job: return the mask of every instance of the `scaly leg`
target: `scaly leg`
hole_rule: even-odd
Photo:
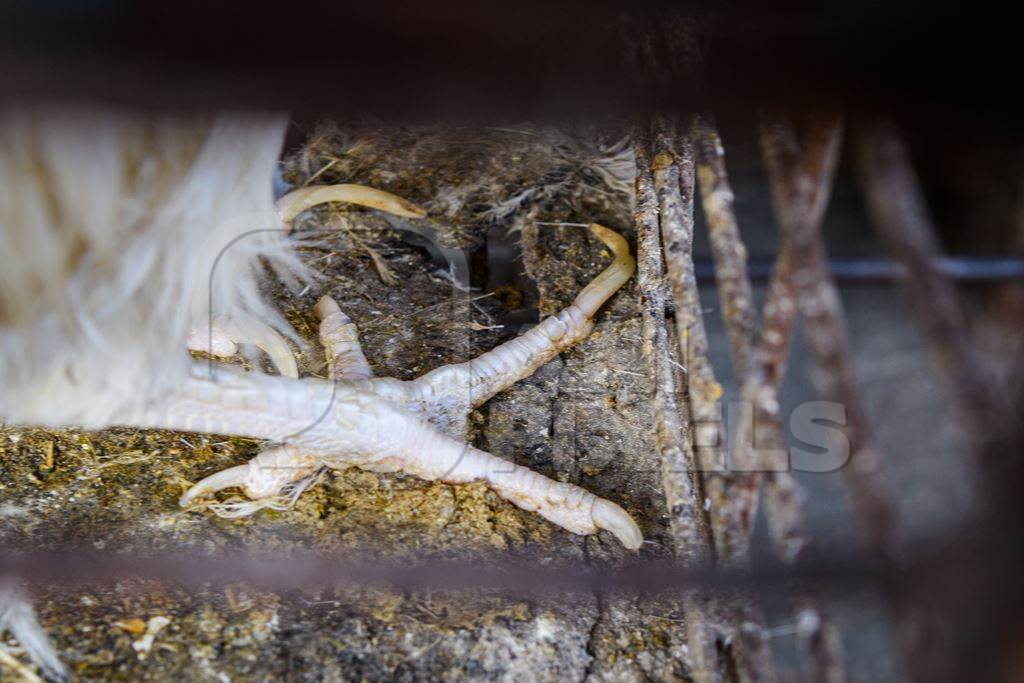
[[[556,481],[527,468],[510,462],[455,440],[424,422],[419,424],[405,438],[408,442],[403,450],[401,470],[429,480],[440,480],[451,483],[484,481],[502,497],[525,510],[537,513],[553,523],[573,533],[587,535],[603,529],[614,534],[626,548],[636,551],[644,540],[641,532],[628,513],[615,503],[599,497],[576,485]]]
[[[570,348],[587,336],[593,328],[593,317],[601,306],[630,278],[635,270],[635,263],[625,239],[617,233],[599,224],[591,224],[589,228],[613,253],[614,261],[581,292],[570,306],[554,316],[548,318],[522,335],[466,363],[446,366],[427,373],[413,381],[413,392],[424,402],[434,402],[439,405],[461,401],[476,408],[495,395],[530,375],[561,352]]]
[[[263,451],[246,464],[227,469],[205,478],[190,488],[180,499],[179,504],[185,508],[196,499],[226,488],[238,487],[254,502],[226,507],[218,512],[227,516],[240,516],[252,513],[263,507],[289,507],[306,487],[322,464],[317,457],[306,452],[299,446],[284,444]],[[314,308],[321,321],[319,333],[328,363],[328,377],[334,381],[368,379],[373,377],[360,345],[356,328],[331,297],[324,295]]]
[[[298,495],[281,496],[287,488],[310,478],[321,466],[320,461],[297,445],[286,444],[264,450],[246,464],[226,469],[209,476],[192,486],[180,499],[179,504],[185,508],[197,499],[226,488],[238,487],[254,502],[249,505],[242,504],[226,507],[227,516],[250,514],[265,506],[288,506]],[[356,328],[331,297],[323,296],[314,309],[321,319],[320,336],[328,362],[329,377],[334,380],[369,379],[372,375],[358,341]],[[235,343],[223,329],[235,331],[228,320],[228,324],[215,326],[214,347],[227,352],[219,355],[233,355],[230,345]],[[294,490],[301,493],[303,486]]]
[[[403,471],[426,479],[458,483],[484,481],[504,498],[523,509],[537,513],[573,533],[590,534],[603,529],[612,532],[628,549],[637,549],[643,541],[638,527],[622,508],[575,485],[556,481],[455,440],[411,413],[354,386],[342,387],[342,393],[332,393],[330,384],[318,379],[307,385],[283,378],[220,373],[227,384],[219,397],[216,389],[197,380],[179,397],[157,411],[131,421],[135,424],[234,433],[239,425],[253,425],[246,430],[259,429],[258,436],[277,438],[294,427],[306,427],[302,434],[290,438],[296,444],[267,450],[248,463],[219,472],[198,483],[182,497],[182,505],[226,487],[241,486],[250,495],[278,501],[281,488],[293,480],[295,471],[324,464],[339,469],[355,466],[372,471]],[[248,514],[264,506],[258,500],[232,508],[230,514]],[[222,402],[239,407],[218,414],[204,407]],[[253,419],[269,413],[275,414],[276,424]],[[194,415],[200,412],[206,415],[199,421]]]
[[[317,311],[325,324],[321,330],[334,382],[315,380],[296,381],[254,374],[224,373],[219,385],[199,377],[193,378],[179,397],[126,418],[125,424],[248,435],[288,443],[260,454],[251,463],[207,477],[183,496],[183,505],[202,495],[231,486],[242,486],[249,495],[273,499],[285,487],[322,464],[341,469],[352,466],[375,471],[403,471],[426,478],[454,482],[485,481],[504,498],[575,533],[588,534],[605,528],[615,534],[627,548],[637,549],[643,540],[638,527],[623,509],[574,485],[558,482],[474,448],[444,434],[423,418],[468,406],[467,396],[475,406],[532,372],[557,353],[584,338],[593,326],[591,319],[601,305],[630,277],[635,267],[624,238],[601,226],[592,225],[590,229],[612,249],[616,260],[583,290],[570,307],[522,336],[470,362],[439,369],[409,383],[391,379],[367,379],[370,374],[352,325],[330,298],[320,300]]]
[[[360,380],[371,379],[373,375],[359,343],[357,328],[331,297],[325,295],[317,303],[315,311],[320,319],[319,333],[328,363],[329,378],[335,380]]]

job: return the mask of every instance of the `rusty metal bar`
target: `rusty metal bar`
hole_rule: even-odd
[[[722,142],[711,117],[705,114],[696,123],[692,133],[699,150],[698,177],[708,226],[723,316],[730,342],[733,367],[741,388],[741,403],[751,408],[750,419],[744,419],[737,425],[729,490],[730,503],[741,543],[739,551],[747,553],[756,515],[762,481],[767,480],[766,513],[775,550],[784,561],[793,561],[805,543],[802,494],[786,463],[759,462],[758,452],[784,454],[786,441],[779,412],[778,385],[767,378],[768,355],[760,341],[762,336],[746,262],[747,253],[741,237],[733,206],[734,196],[728,179]],[[787,334],[783,350],[789,350]]]
[[[1005,397],[991,388],[996,384],[971,346],[968,324],[953,281],[939,266],[942,256],[923,193],[910,161],[909,152],[895,128],[887,122],[870,121],[858,131],[854,148],[859,179],[875,229],[909,275],[906,281],[915,313],[938,370],[950,381],[955,404],[982,455],[987,451],[985,444],[996,441],[1012,422],[1006,407],[998,402]],[[933,604],[924,602],[912,605],[897,603],[897,631],[902,641],[908,667],[915,680],[935,680],[951,671],[949,619]],[[988,490],[980,489],[981,498],[998,495],[991,485]]]
[[[635,219],[638,243],[638,283],[641,297],[643,350],[655,387],[653,406],[657,446],[661,456],[663,485],[676,555],[687,566],[699,565],[710,561],[713,555],[711,535],[701,509],[694,450],[690,430],[689,406],[678,403],[665,316],[662,255],[660,239],[663,226],[668,220],[680,228],[687,224],[684,216],[689,213],[689,233],[692,238],[692,194],[688,213],[678,195],[679,179],[677,166],[672,178],[676,188],[676,197],[669,198],[664,191],[664,170],[650,159],[650,138],[647,131],[638,129],[633,136],[637,169]],[[708,616],[708,604],[693,594],[684,594],[692,678],[703,683],[721,682],[714,636]]]
[[[806,230],[820,230],[838,159],[838,127],[833,136],[812,137],[809,144],[800,146],[792,129],[780,125],[773,131],[763,128],[760,135],[762,150],[777,219],[782,227],[779,254],[765,306],[765,329],[759,345],[760,356],[764,359],[764,379],[777,396],[783,382],[797,310],[794,280],[798,254],[791,234],[801,226]],[[816,606],[813,597],[805,597],[799,615],[798,645],[811,669],[811,679],[825,683],[842,683],[845,679],[842,644],[836,627],[827,613]],[[788,479],[773,477],[766,488],[766,505],[770,524],[779,535],[793,519],[803,520],[801,492],[791,475]]]
[[[700,152],[699,175],[725,322],[730,337],[733,364],[741,386],[741,400],[752,408],[753,425],[744,420],[738,427],[735,441],[737,453],[751,461],[754,447],[785,452],[786,440],[779,411],[779,393],[789,347],[795,307],[780,296],[789,292],[789,250],[781,250],[768,300],[765,328],[761,328],[754,302],[744,246],[733,207],[734,196],[727,175],[724,147],[711,117],[707,114],[692,131]],[[763,472],[745,472],[734,475],[733,490],[741,493],[740,503],[748,505],[746,534],[752,533],[758,486],[765,480],[764,505],[770,533],[776,553],[786,563],[793,563],[806,545],[803,493],[786,461],[786,469]],[[813,680],[834,683],[844,682],[843,651],[837,629],[824,611],[817,608],[812,597],[803,597],[798,615],[799,633],[798,641],[804,662],[811,668]]]
[[[721,391],[714,377],[707,350],[707,341],[692,263],[693,215],[693,156],[687,140],[677,147],[674,133],[666,120],[659,119],[655,125],[654,154],[651,164],[660,222],[660,242],[657,247],[664,250],[664,266],[675,309],[674,319],[682,364],[685,369],[691,422],[696,440],[691,439],[694,471],[703,473],[705,487],[714,487],[708,469],[719,464],[716,435],[706,436],[708,430],[716,430],[720,420],[717,400]],[[720,551],[723,530],[712,521],[709,539],[713,538],[716,549]]]
[[[883,479],[881,457],[872,435],[866,409],[848,349],[848,336],[839,295],[828,269],[826,250],[820,231],[820,216],[827,200],[838,155],[841,125],[836,117],[816,116],[810,124],[805,141],[801,143],[789,123],[778,118],[762,123],[761,139],[783,241],[783,254],[788,253],[792,292],[802,319],[812,367],[812,378],[821,397],[843,404],[847,412],[847,436],[850,446],[849,462],[844,470],[848,479],[858,520],[870,547],[879,552],[888,553],[892,550],[896,513]],[[808,188],[802,178],[818,178],[819,182]],[[776,305],[784,311],[788,306]]]
[[[725,554],[735,546],[736,529],[729,524],[737,519],[731,512],[732,499],[727,477],[708,468],[719,465],[721,458],[719,433],[721,388],[716,381],[711,363],[692,257],[693,211],[695,184],[694,155],[690,138],[678,130],[674,121],[658,117],[654,123],[654,155],[651,164],[655,190],[658,201],[660,230],[667,278],[675,305],[676,336],[684,366],[693,429],[698,438],[694,446],[695,461],[702,465],[701,476],[710,505],[711,535],[715,542],[718,561],[730,566],[744,567],[747,556]],[[742,594],[710,603],[711,610],[720,616],[719,627],[730,644],[728,652],[739,681],[765,681],[774,679],[774,666],[763,626],[763,616],[751,595]]]
[[[955,399],[976,439],[988,437],[1000,412],[995,402],[992,381],[971,345],[967,322],[954,284],[948,274],[940,267],[943,257],[919,182],[910,162],[909,152],[895,128],[890,123],[873,121],[858,130],[854,147],[860,184],[863,189],[872,221],[878,233],[909,275],[906,285],[914,303],[914,310],[940,371],[952,381]]]
[[[843,649],[838,629],[829,617],[805,597],[797,614],[797,646],[802,655],[803,661],[808,663],[811,669],[808,679],[817,683],[843,683],[847,680],[843,660]]]
[[[700,563],[709,559],[711,552],[710,538],[700,512],[699,496],[691,473],[697,470],[689,424],[691,416],[680,411],[687,406],[678,406],[670,361],[663,289],[663,263],[659,232],[659,207],[650,155],[650,138],[646,131],[638,130],[633,138],[637,166],[635,218],[638,244],[638,279],[643,319],[643,352],[655,383],[654,412],[657,445],[661,456],[663,481],[673,538],[678,558],[689,563]]]

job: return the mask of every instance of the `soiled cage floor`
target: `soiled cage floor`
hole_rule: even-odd
[[[320,209],[297,226],[306,258],[323,277],[297,294],[278,287],[277,299],[308,347],[298,350],[300,373],[324,376],[324,358],[316,343],[315,301],[330,293],[359,327],[364,351],[376,375],[409,379],[441,364],[466,360],[521,332],[520,324],[500,324],[514,309],[537,307],[547,314],[565,305],[610,259],[603,247],[580,228],[526,226],[526,219],[601,223],[632,234],[629,199],[591,169],[580,148],[517,132],[492,131],[439,146],[436,140],[409,131],[410,148],[392,137],[387,148],[372,136],[348,143],[340,133],[323,133],[284,166],[289,183],[363,182],[401,195],[430,209],[429,230],[445,252],[463,254],[472,289],[464,292],[432,251],[409,244],[408,235],[367,210]],[[687,675],[685,630],[677,603],[612,597],[530,598],[428,594],[340,587],[281,596],[247,589],[192,591],[140,581],[87,590],[33,587],[41,621],[75,676],[107,679],[252,680],[285,677],[322,680],[500,678],[583,679],[589,674],[668,680]],[[551,563],[619,563],[626,553],[611,535],[576,537],[502,500],[483,484],[455,485],[360,471],[329,472],[288,511],[263,510],[243,519],[222,519],[209,510],[183,511],[176,505],[186,483],[256,455],[259,442],[234,438],[114,429],[96,433],[5,428],[0,434],[0,528],[5,539],[30,539],[37,548],[79,547],[142,552],[186,547],[198,550],[356,550],[389,558],[437,556],[473,559],[504,553]],[[464,431],[475,445],[618,502],[636,518],[647,540],[640,557],[667,557],[666,527],[657,456],[651,439],[650,388],[640,354],[639,307],[632,282],[599,313],[596,329],[587,340],[472,414]],[[485,291],[488,231],[497,227],[521,239],[527,276],[494,292]],[[534,190],[529,198],[496,214],[491,196],[513,195],[514,187]],[[146,648],[145,627],[161,615],[169,620]],[[466,155],[450,161],[452,143]],[[519,288],[532,279],[536,292]]]

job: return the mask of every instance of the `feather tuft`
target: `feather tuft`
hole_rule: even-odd
[[[186,341],[191,325],[204,330],[210,315],[235,315],[258,319],[294,338],[293,330],[260,290],[267,268],[292,281],[309,278],[275,213],[272,182],[287,119],[277,115],[238,113],[186,118],[149,116],[96,106],[73,110],[24,105],[0,108],[0,251],[5,257],[0,273],[0,415],[9,422],[101,428],[125,407],[160,395],[189,374]]]

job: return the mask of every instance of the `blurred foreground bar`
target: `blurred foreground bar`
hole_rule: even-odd
[[[185,0],[133,3],[126,0],[13,0],[0,4],[0,83],[6,98],[60,99],[97,98],[153,108],[256,106],[287,109],[297,116],[372,116],[389,120],[533,120],[631,115],[646,107],[677,111],[710,105],[719,113],[748,110],[752,104],[788,101],[806,108],[831,103],[856,108],[879,108],[947,137],[950,124],[972,121],[975,132],[1020,137],[1021,102],[1016,96],[1016,79],[1000,73],[1021,60],[1016,24],[985,3],[963,6],[944,0],[923,5],[915,0],[895,0],[870,6],[847,2],[701,3],[518,0],[489,3],[450,0],[428,3],[332,3],[320,2],[223,4]],[[685,26],[697,26],[704,69],[688,63],[677,39]],[[663,72],[654,78],[636,79],[639,45],[654,36],[644,47],[658,53]]]

